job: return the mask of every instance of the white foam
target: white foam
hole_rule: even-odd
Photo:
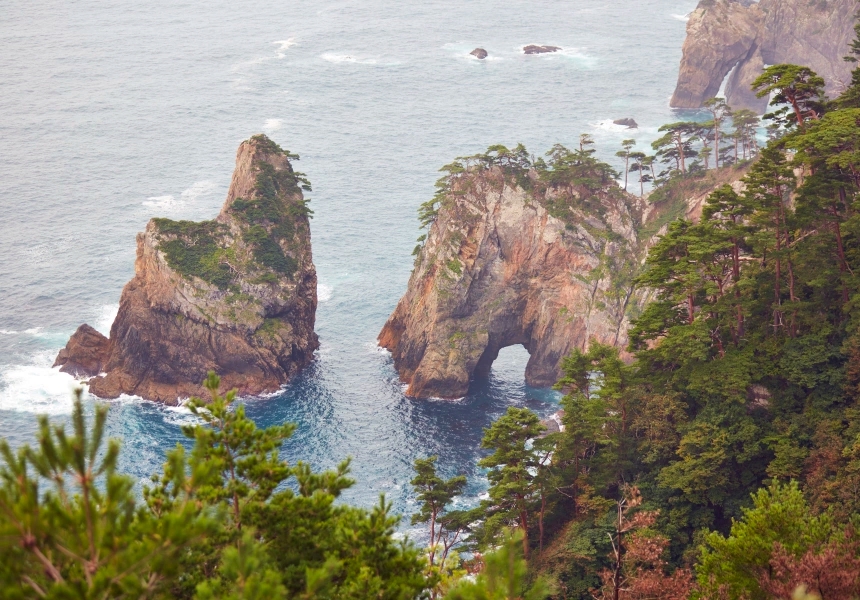
[[[677,14],[672,14],[671,17],[677,20],[684,22],[688,22],[690,18],[690,14],[681,15]]]
[[[625,125],[615,124],[612,119],[606,119],[592,125],[593,127],[607,131],[618,132],[626,132],[631,130]]]
[[[480,59],[470,53],[477,47],[473,45],[458,42],[456,43],[447,43],[442,46],[442,49],[451,52],[458,60],[462,60],[482,62],[504,60],[503,56],[499,56],[495,50],[491,51],[487,50],[488,56],[483,59]]]
[[[142,202],[142,205],[163,211],[176,211],[195,201],[200,197],[208,195],[217,189],[217,185],[213,181],[204,180],[195,182],[188,188],[180,193],[178,198],[173,195],[168,195],[148,197],[146,201]]]
[[[262,128],[266,131],[276,131],[282,128],[283,124],[283,119],[267,119]]]
[[[528,55],[531,58],[537,58],[546,59],[559,58],[569,60],[576,63],[585,68],[590,69],[594,68],[597,63],[597,58],[587,53],[585,48],[567,47],[559,47],[558,51]],[[517,47],[517,52],[524,55],[523,49],[529,45],[555,45],[553,44],[528,44]]]
[[[318,288],[317,292],[318,298],[318,302],[322,303],[327,302],[331,299],[333,291],[331,287],[322,283],[318,283]]]
[[[117,303],[103,306],[100,310],[99,314],[94,321],[93,327],[105,336],[109,336],[110,330],[118,312],[119,304]]]
[[[276,59],[283,59],[286,55],[286,51],[296,43],[293,37],[286,40],[276,41],[271,43],[279,45],[276,54]]]
[[[296,44],[295,38],[290,37],[285,40],[271,42],[274,44],[279,45],[278,50],[284,51],[288,49]]]
[[[175,206],[175,198],[171,195],[166,195],[164,196],[157,196],[149,197],[142,204],[149,207],[163,210],[167,209],[168,210]]]
[[[18,333],[17,331],[9,330],[0,330],[0,335],[17,335]]]
[[[51,367],[56,350],[51,350],[34,355],[30,364],[7,366],[0,374],[0,409],[12,411],[57,415],[70,413],[72,408],[73,390],[81,385],[71,376]]]
[[[181,193],[181,197],[184,202],[192,202],[198,198],[209,194],[216,190],[217,186],[214,182],[206,180],[195,182],[189,187]]]
[[[369,352],[376,355],[385,357],[390,356],[390,351],[383,347],[378,344],[377,340],[373,340],[365,343],[364,346]]]
[[[585,49],[570,48],[560,50],[554,53],[562,57],[576,62],[587,69],[593,69],[597,64],[597,58],[585,52]]]
[[[368,64],[368,65],[377,64],[377,60],[375,58],[363,57],[355,55],[338,54],[330,53],[325,53],[320,56],[323,60],[334,63],[345,63]]]

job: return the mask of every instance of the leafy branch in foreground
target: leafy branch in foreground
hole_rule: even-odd
[[[71,434],[61,425],[51,425],[45,416],[40,417],[37,447],[23,446],[14,454],[5,440],[0,441],[4,463],[0,468],[0,588],[5,598],[107,598],[153,598],[166,596],[172,581],[180,575],[180,556],[214,529],[215,523],[184,498],[177,498],[170,510],[155,514],[139,503],[130,477],[118,473],[116,469],[120,446],[118,440],[111,440],[103,447],[107,407],[97,405],[92,424],[88,429],[79,388],[75,393]]]

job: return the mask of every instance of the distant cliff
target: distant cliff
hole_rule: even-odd
[[[134,277],[122,291],[119,312],[112,326],[109,339],[83,324],[58,356],[55,366],[79,376],[90,376],[90,391],[98,397],[113,398],[125,393],[168,403],[203,392],[200,385],[209,370],[218,372],[225,388],[238,388],[243,395],[275,391],[311,360],[319,340],[314,332],[317,278],[312,258],[308,211],[300,189],[307,181],[291,167],[291,156],[262,134],[239,145],[234,174],[224,206],[215,221],[198,222],[152,219],[138,237]]]
[[[530,354],[525,376],[529,385],[550,386],[558,380],[561,359],[574,348],[582,348],[592,339],[624,347],[629,314],[635,306],[632,282],[641,252],[636,232],[642,209],[639,199],[623,192],[611,177],[597,169],[576,167],[577,159],[562,158],[553,170],[523,169],[516,175],[502,166],[472,166],[449,178],[425,244],[417,250],[416,264],[406,292],[378,337],[380,345],[391,351],[396,369],[412,397],[463,397],[473,376],[486,376],[501,348],[523,344]]]
[[[746,0],[701,0],[689,19],[677,85],[670,105],[679,108],[698,108],[706,100],[716,95],[727,74],[732,73],[726,88],[727,102],[735,109],[746,107],[764,113],[767,99],[757,99],[749,88],[766,64],[793,63],[810,67],[825,79],[831,97],[842,91],[850,81],[851,66],[843,60],[853,36],[854,15],[858,8],[856,0],[762,0],[757,3]]]

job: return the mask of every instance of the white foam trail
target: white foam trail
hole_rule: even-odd
[[[278,50],[284,51],[288,49],[296,44],[295,38],[291,37],[285,40],[275,41],[271,43],[278,45]]]
[[[105,336],[109,336],[111,327],[117,315],[119,307],[118,303],[103,306],[93,324],[94,328]]]
[[[56,350],[52,350],[35,355],[31,364],[8,366],[0,375],[0,409],[12,411],[56,415],[71,413],[73,390],[81,385],[72,376],[51,368]]]
[[[147,200],[142,203],[145,206],[164,210],[173,208],[175,205],[175,198],[171,195],[166,195],[164,196],[160,196],[148,197]]]
[[[17,335],[19,332],[11,330],[0,330],[0,334],[5,335]]]
[[[264,130],[269,131],[276,131],[282,128],[283,124],[283,119],[267,119],[263,127]]]
[[[276,54],[276,59],[283,59],[286,55],[286,51],[296,43],[293,37],[286,40],[276,41],[271,43],[279,45],[278,50]]]
[[[317,292],[318,296],[318,302],[322,303],[327,302],[331,299],[333,291],[331,287],[327,285],[319,283]]]
[[[199,198],[209,194],[217,189],[217,185],[211,181],[206,180],[195,182],[188,188],[180,193],[179,199],[172,195],[167,195],[149,197],[141,204],[154,209],[171,211],[178,210],[195,201]]]
[[[193,183],[190,187],[182,192],[181,195],[182,200],[186,202],[191,202],[202,196],[209,194],[216,190],[217,186],[214,182],[206,180]]]
[[[670,15],[675,19],[684,22],[688,22],[690,18],[690,14],[683,15],[675,14]]]
[[[590,69],[596,66],[598,61],[596,57],[588,54],[582,49],[570,48],[560,50],[554,53],[565,58],[575,61],[584,67]]]
[[[592,125],[593,127],[607,131],[618,132],[626,132],[631,130],[625,125],[615,124],[612,119],[607,119]]]
[[[376,64],[377,60],[373,58],[369,58],[349,55],[329,53],[325,53],[320,56],[323,60],[334,63],[345,63],[368,64]]]

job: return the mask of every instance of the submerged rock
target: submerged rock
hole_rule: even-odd
[[[232,182],[224,206],[215,220],[198,222],[151,219],[143,233],[138,234],[135,276],[122,291],[119,310],[108,340],[84,324],[56,358],[64,370],[89,375],[106,372],[89,380],[90,392],[106,399],[126,394],[173,404],[180,398],[203,394],[201,383],[210,369],[220,375],[224,389],[237,388],[241,394],[257,394],[275,391],[310,361],[319,344],[314,329],[317,280],[311,252],[308,212],[300,187],[305,180],[291,168],[290,155],[266,137],[258,134],[239,146]]]
[[[477,48],[470,52],[470,55],[474,56],[480,60],[487,58],[488,54],[486,50],[482,48]]]
[[[529,55],[547,53],[552,53],[562,49],[562,48],[554,46],[548,45],[528,45],[523,48],[523,53]]]
[[[499,167],[471,167],[455,179],[418,254],[407,290],[378,337],[380,345],[391,351],[394,364],[411,397],[457,398],[466,394],[471,378],[487,376],[501,348],[521,343],[530,354],[525,376],[528,385],[543,387],[553,385],[559,377],[561,360],[574,348],[583,348],[592,340],[625,347],[629,308],[635,304],[632,281],[640,253],[635,229],[642,207],[639,199],[622,191],[609,176],[598,190],[577,182],[540,183],[534,170],[525,179],[510,177]]]
[[[810,67],[826,80],[828,95],[834,96],[849,84],[852,65],[842,60],[854,35],[855,0],[833,0],[814,2],[807,0],[762,0],[757,3],[746,0],[701,0],[689,18],[677,85],[670,106],[678,108],[698,108],[708,99],[716,96],[727,74],[732,73],[726,84],[726,100],[734,109],[747,108],[763,113],[768,99],[758,99],[750,89],[751,82],[759,76],[766,64],[792,63]]]
[[[613,121],[614,124],[619,125],[625,126],[628,128],[638,128],[638,123],[634,119],[630,118],[624,118],[618,119]]]

